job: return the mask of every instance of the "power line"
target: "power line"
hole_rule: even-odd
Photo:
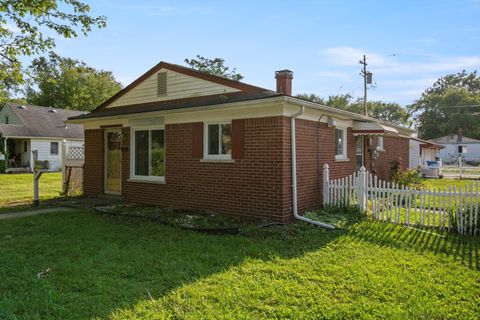
[[[480,107],[480,104],[476,104],[478,105],[455,105],[451,106],[447,105],[439,106],[437,107],[446,108],[455,108],[459,107],[464,108],[471,108]]]

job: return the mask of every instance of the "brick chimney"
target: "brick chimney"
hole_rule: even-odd
[[[463,138],[463,129],[461,128],[459,128],[457,132],[457,142],[462,142]]]
[[[285,70],[276,71],[275,73],[276,83],[276,91],[279,93],[290,96],[292,95],[292,86],[293,72],[289,70],[285,69]]]

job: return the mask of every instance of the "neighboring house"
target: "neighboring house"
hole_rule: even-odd
[[[410,148],[409,157],[409,168],[423,168],[427,166],[427,161],[435,161],[437,158],[437,153],[444,148],[444,146],[412,136],[410,139],[409,148]]]
[[[82,115],[84,112],[29,105],[6,104],[0,112],[0,136],[5,141],[4,146],[5,150],[0,150],[1,155],[7,166],[7,172],[32,172],[33,155],[32,151],[38,150],[38,160],[48,161],[50,170],[55,171],[61,170],[61,158],[63,145],[79,146],[83,145],[83,126],[76,124],[72,124],[67,126],[64,122],[68,117]]]
[[[389,178],[392,162],[402,158],[402,168],[408,168],[409,137],[412,131],[394,124],[296,98],[291,96],[292,72],[287,70],[276,71],[276,92],[251,85],[226,79],[172,64],[161,62],[90,113],[70,118],[68,123],[83,124],[85,129],[85,195],[97,196],[105,193],[119,195],[126,201],[170,207],[198,209],[228,214],[261,217],[282,221],[292,220],[296,207],[300,211],[321,207],[322,201],[323,164],[330,165],[330,178],[340,178],[352,173],[362,164],[383,178]]]
[[[437,161],[437,155],[438,151],[444,148],[442,145],[436,144],[430,141],[422,140],[415,136],[411,136],[409,144],[409,167],[412,169],[418,169],[421,173],[423,177],[438,178],[442,178],[442,165],[440,161]]]
[[[480,140],[475,139],[463,136],[461,128],[457,134],[453,134],[429,140],[432,142],[444,146],[444,149],[440,150],[438,155],[443,161],[447,163],[456,161],[461,154],[463,160],[475,162],[480,162]]]

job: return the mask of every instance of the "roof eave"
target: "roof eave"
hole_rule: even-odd
[[[219,104],[207,105],[195,107],[175,109],[146,111],[137,113],[131,113],[115,115],[111,115],[94,117],[82,118],[82,116],[77,117],[73,117],[66,120],[65,123],[70,124],[82,124],[88,122],[97,121],[100,119],[120,119],[132,117],[132,116],[141,114],[142,116],[153,115],[161,115],[175,113],[188,112],[206,110],[211,110],[234,106],[234,107],[241,106],[245,106],[257,104],[260,102],[264,103],[279,102],[283,101],[284,96],[275,96],[266,98],[224,103]]]
[[[348,120],[370,121],[393,127],[402,131],[407,132],[411,134],[415,132],[414,130],[403,126],[379,119],[363,115],[328,106],[323,105],[313,102],[308,101],[290,96],[284,96],[287,102],[301,106],[309,107],[326,112],[341,115],[346,116]]]

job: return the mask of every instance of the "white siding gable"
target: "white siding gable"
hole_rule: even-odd
[[[11,107],[7,106],[5,106],[0,112],[0,123],[1,123],[5,124],[8,117],[8,124],[22,125],[22,123],[15,113],[11,110]]]
[[[237,92],[241,90],[227,86],[187,75],[166,69],[161,69],[149,77],[119,98],[114,101],[105,108],[109,108],[135,104],[178,99],[203,96],[226,93]],[[167,94],[164,96],[157,96],[158,78],[158,73],[167,72]]]
[[[49,162],[49,169],[53,171],[57,171],[61,170],[62,164],[61,165],[62,144],[62,140],[51,140],[35,139],[31,139],[31,151],[38,150],[38,159],[43,161],[48,160]],[[50,142],[57,142],[59,145],[58,154],[53,156],[50,152]]]

